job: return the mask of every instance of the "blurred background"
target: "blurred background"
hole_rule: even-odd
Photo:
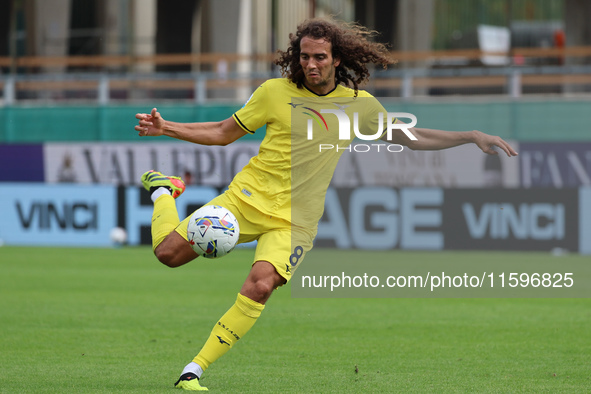
[[[222,120],[241,107],[261,81],[281,75],[272,62],[277,49],[286,49],[289,35],[305,18],[330,16],[347,21],[356,21],[381,33],[376,39],[389,45],[399,64],[386,70],[376,69],[366,89],[380,99],[389,111],[414,113],[418,119],[418,126],[451,130],[480,130],[506,138],[520,153],[519,157],[487,156],[471,145],[440,152],[405,152],[397,154],[345,153],[335,175],[327,203],[334,207],[320,224],[317,243],[322,246],[420,249],[567,250],[591,254],[591,1],[581,0],[105,0],[0,0],[0,239],[7,244],[29,244],[31,237],[43,233],[42,242],[52,245],[111,246],[110,229],[124,228],[130,245],[150,243],[151,201],[139,186],[139,176],[149,168],[183,176],[190,188],[179,202],[179,215],[186,215],[225,189],[235,173],[256,153],[265,129],[224,148],[199,146],[163,139],[139,139],[134,129],[136,114],[157,107],[165,119],[188,122]],[[362,235],[351,236],[351,220],[360,212],[369,212],[364,223],[355,223]],[[371,217],[386,213],[397,218],[380,227]]]
[[[0,5],[0,64],[3,74],[3,102],[8,105],[21,100],[93,100],[101,104],[119,101],[163,99],[190,100],[203,103],[222,99],[244,101],[261,78],[267,78],[277,71],[271,63],[276,49],[286,49],[289,33],[295,31],[297,24],[309,17],[333,16],[346,21],[356,21],[379,32],[378,40],[389,44],[399,60],[398,67],[376,75],[368,89],[378,95],[408,98],[426,96],[491,94],[518,97],[525,94],[590,92],[591,83],[588,79],[591,35],[588,25],[591,5],[585,0],[319,0],[174,0],[1,0]]]

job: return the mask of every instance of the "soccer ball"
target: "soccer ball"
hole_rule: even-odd
[[[191,216],[188,224],[187,231],[188,240],[193,250],[199,255],[208,258],[218,258],[227,254],[232,251],[237,243],[239,235],[239,227],[238,222],[235,217],[230,211],[223,207],[215,205],[209,205],[201,208],[194,212]]]
[[[112,229],[111,230],[109,236],[113,244],[118,245],[123,245],[127,240],[127,235],[126,230],[120,227],[116,227]]]

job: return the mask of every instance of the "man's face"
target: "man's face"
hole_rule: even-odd
[[[316,93],[321,94],[325,94],[331,91],[335,86],[335,69],[340,63],[340,59],[333,59],[332,54],[332,44],[324,39],[317,39],[306,36],[301,39],[300,44],[300,64],[305,75],[305,83],[307,87]]]

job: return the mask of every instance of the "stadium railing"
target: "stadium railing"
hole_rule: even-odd
[[[11,105],[23,100],[48,100],[61,101],[86,99],[103,104],[118,100],[137,101],[144,99],[170,99],[194,101],[200,103],[216,100],[243,100],[245,92],[252,91],[262,80],[279,75],[278,69],[272,65],[273,54],[246,56],[235,54],[161,54],[148,56],[106,55],[98,56],[32,57],[0,57],[0,67],[4,72],[0,77],[3,105]],[[398,60],[398,65],[386,71],[375,70],[371,83],[365,88],[375,93],[406,98],[418,96],[446,96],[452,94],[491,94],[515,97],[532,93],[591,93],[591,46],[560,48],[513,48],[510,53],[495,53],[471,50],[392,52],[392,57]],[[484,59],[491,56],[501,60],[498,66],[487,66]],[[172,67],[186,71],[160,71]],[[249,70],[265,70],[244,72],[246,63]]]

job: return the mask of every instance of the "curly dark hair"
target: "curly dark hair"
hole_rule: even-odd
[[[298,85],[300,89],[303,85],[305,76],[300,63],[300,42],[303,37],[310,37],[316,39],[323,38],[332,44],[332,55],[334,59],[340,59],[340,64],[336,67],[335,76],[337,84],[352,85],[357,97],[358,86],[369,79],[370,73],[366,65],[370,63],[379,64],[386,68],[390,64],[397,63],[389,55],[386,45],[369,41],[370,38],[376,36],[377,32],[368,29],[356,23],[339,22],[325,19],[316,18],[307,20],[298,26],[295,34],[289,33],[290,45],[286,51],[278,51],[279,57],[273,62],[280,67],[282,75]]]

